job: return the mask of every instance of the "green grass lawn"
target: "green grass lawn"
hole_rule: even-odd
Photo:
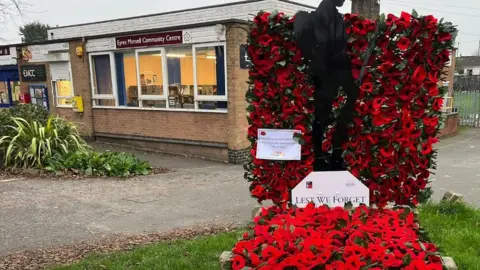
[[[432,204],[421,207],[419,211],[420,213],[421,226],[425,228],[433,242],[440,248],[442,255],[446,256],[453,257],[457,265],[458,269],[465,270],[480,270],[480,210],[472,208],[463,204],[457,203],[443,203],[439,204]]]
[[[64,267],[56,268],[58,270],[62,269],[71,270],[116,269],[120,270],[129,269],[155,269],[182,270],[186,269],[205,270],[219,269],[218,258],[222,251],[230,250],[242,233],[238,232],[225,233],[214,236],[200,237],[193,240],[164,243],[138,248],[131,251],[98,256],[98,255],[91,256],[76,264]],[[480,270],[480,210],[475,210],[462,204],[441,203],[423,206],[420,210],[421,225],[428,231],[430,237],[441,249],[443,255],[453,257],[460,270]]]
[[[212,270],[219,269],[219,256],[223,251],[230,250],[243,234],[239,231],[228,233],[223,233],[213,236],[203,237],[199,237],[193,240],[183,241],[179,241],[171,243],[161,243],[149,246],[138,248],[132,251],[109,254],[110,255],[95,255],[88,257],[79,263],[70,266],[55,268],[53,269],[84,270],[110,269],[121,270],[133,269],[144,270],[162,269],[169,270],[182,270],[186,269],[205,270]]]

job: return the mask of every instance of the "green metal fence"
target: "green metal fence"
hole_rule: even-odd
[[[453,109],[457,111],[459,115],[459,125],[463,126],[476,127],[480,127],[480,90],[471,90],[469,91],[455,91],[453,99]]]

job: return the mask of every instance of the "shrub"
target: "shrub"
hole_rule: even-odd
[[[34,120],[30,121],[20,118],[12,118],[14,134],[0,137],[0,147],[5,151],[4,164],[8,166],[30,168],[34,167],[39,168],[43,168],[49,159],[56,154],[65,155],[71,152],[82,151],[86,151],[89,147],[79,134],[74,124],[57,117],[49,116],[45,124],[39,122]]]
[[[29,122],[33,122],[35,121],[41,124],[46,124],[49,114],[48,110],[44,107],[36,104],[22,104],[6,109],[0,111],[0,136],[11,136],[15,134],[15,130],[10,127],[15,124],[12,118],[21,118]]]
[[[66,155],[56,155],[50,160],[46,170],[54,172],[65,170],[72,171],[76,173],[82,173],[87,175],[96,176],[125,177],[136,175],[146,175],[150,173],[152,169],[148,162],[142,161],[132,155],[116,152],[106,152],[102,153],[92,152],[77,152]]]

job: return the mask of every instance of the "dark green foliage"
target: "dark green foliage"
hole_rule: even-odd
[[[152,169],[148,162],[140,160],[133,155],[116,152],[106,152],[102,153],[92,152],[76,152],[65,156],[59,155],[55,155],[50,161],[46,168],[48,171],[57,172],[66,170],[76,173],[80,173],[92,176],[127,177],[137,175],[146,175],[150,173]]]
[[[74,124],[63,119],[50,115],[46,123],[44,124],[34,121],[28,121],[22,118],[11,118],[14,123],[14,134],[0,137],[0,148],[4,154],[3,160],[5,165],[12,167],[35,168],[42,169],[55,154],[67,155],[73,152],[81,151],[85,152],[90,148],[79,134]]]
[[[47,121],[49,114],[48,110],[44,107],[39,105],[33,104],[22,104],[6,109],[0,111],[0,137],[5,136],[10,136],[15,134],[15,130],[10,126],[14,126],[14,122],[12,118],[22,118],[28,122],[32,122],[34,121],[40,124],[45,125]]]
[[[23,42],[26,43],[32,43],[44,41],[48,39],[48,35],[47,31],[50,27],[49,25],[41,23],[37,21],[37,22],[28,23],[23,26],[19,27],[19,33],[23,38]]]

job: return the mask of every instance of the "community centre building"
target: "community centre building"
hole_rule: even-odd
[[[250,0],[200,8],[83,24],[59,27],[48,30],[49,40],[38,44],[22,44],[11,46],[3,54],[0,49],[0,79],[4,82],[1,87],[6,88],[6,102],[11,105],[16,100],[43,104],[52,112],[77,123],[82,133],[100,141],[127,144],[138,148],[203,157],[235,163],[242,162],[248,153],[246,106],[245,94],[247,90],[249,60],[246,51],[248,23],[261,10],[279,10],[290,16],[301,10],[311,11],[316,8],[284,0]],[[13,69],[15,74],[6,74]]]
[[[245,109],[249,62],[246,47],[249,22],[261,10],[273,11],[277,10],[291,16],[300,10],[313,11],[315,7],[284,0],[250,0],[213,6],[105,21],[59,27],[48,30],[49,40],[35,44],[17,44],[0,47],[0,108],[12,106],[19,103],[36,103],[44,106],[52,112],[76,123],[83,135],[90,136],[93,140],[129,145],[137,148],[177,154],[181,154],[237,163],[244,162],[249,152],[249,143],[246,137],[248,125]],[[378,4],[370,6],[363,1],[353,0],[351,10],[374,17],[380,12]]]

